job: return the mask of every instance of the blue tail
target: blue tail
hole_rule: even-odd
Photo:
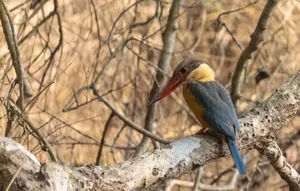
[[[228,146],[231,153],[236,166],[240,174],[246,174],[246,167],[244,163],[243,159],[237,147],[236,142],[236,141],[229,138],[228,137],[227,142]]]

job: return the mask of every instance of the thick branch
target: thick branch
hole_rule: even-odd
[[[176,33],[178,25],[176,20],[179,14],[180,0],[173,0],[172,5],[169,12],[169,15],[165,30],[162,35],[163,41],[163,46],[158,63],[158,69],[155,78],[153,86],[150,93],[150,101],[154,95],[157,94],[160,89],[160,86],[166,81],[167,77],[164,73],[166,73],[170,65],[171,60],[173,55],[175,42],[176,38]],[[148,109],[145,120],[145,129],[151,132],[155,132],[156,128],[155,122],[157,113],[157,104],[155,103],[148,107]],[[152,140],[148,137],[144,136],[141,142],[138,146],[136,151],[135,156],[138,156],[146,152]]]
[[[0,184],[1,189],[5,190],[4,188],[8,185],[10,181],[19,168],[20,167],[22,168],[10,190],[18,190],[18,184],[20,184],[24,190],[28,190],[37,188],[38,184],[39,184],[35,177],[35,173],[39,173],[40,165],[37,159],[27,150],[24,147],[10,139],[4,137],[0,137],[0,159],[1,163],[0,168]]]
[[[264,34],[271,16],[273,10],[279,1],[280,0],[268,0],[262,12],[256,27],[254,31],[251,35],[251,40],[246,48],[244,49],[239,58],[232,78],[231,91],[231,97],[234,104],[236,106],[237,102],[241,95],[241,82],[242,74],[246,65],[248,59],[250,59],[253,52],[257,50],[258,46],[264,39]]]
[[[222,148],[219,142],[215,138],[206,135],[196,136],[186,137],[170,144],[166,147],[119,164],[115,166],[107,167],[81,167],[76,169],[72,169],[55,163],[48,163],[42,167],[42,174],[38,174],[43,179],[32,179],[28,180],[28,176],[33,177],[32,173],[19,175],[16,180],[19,186],[23,186],[26,180],[31,181],[33,185],[37,184],[45,190],[52,190],[59,187],[61,191],[68,190],[139,190],[148,187],[166,179],[179,177],[181,175],[189,172],[200,166],[202,166],[214,159],[222,157]],[[241,129],[239,133],[238,143],[241,149],[249,150],[255,148],[259,148],[263,140],[272,140],[272,133],[281,129],[300,109],[300,72],[299,72],[279,89],[267,100],[258,107],[254,109],[240,119]],[[6,138],[0,138],[0,156],[1,160],[6,160],[10,157],[22,158],[27,152],[19,152],[13,153],[1,145],[12,144],[19,147],[16,143],[7,142]],[[293,169],[291,175],[284,169],[292,169],[285,161],[283,174],[280,174],[291,185],[298,184],[299,176]],[[264,154],[271,159],[271,163],[278,172],[283,173],[278,168],[282,163],[281,157],[277,160],[273,160],[268,156],[281,156],[277,148],[271,152],[265,152]],[[6,164],[1,166],[14,166],[15,173],[21,164],[13,162],[15,160],[10,160]],[[23,190],[38,190],[36,189],[28,189],[25,186]],[[30,162],[31,158],[26,158]],[[227,155],[230,152],[226,151]]]
[[[257,148],[260,152],[262,154],[266,156],[269,160],[271,164],[281,177],[283,179],[288,183],[290,191],[296,191],[300,190],[300,177],[296,170],[287,162],[285,158],[282,154],[281,150],[275,141],[271,141],[266,144],[262,144],[259,148]]]

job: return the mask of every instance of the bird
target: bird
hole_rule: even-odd
[[[182,90],[184,99],[198,121],[202,125],[202,129],[199,132],[199,134],[205,133],[208,128],[221,137],[224,137],[236,166],[240,174],[246,174],[246,167],[236,143],[236,133],[240,128],[240,126],[236,112],[230,96],[226,89],[222,84],[215,80],[215,74],[209,62],[208,62],[201,58],[189,57],[180,62],[175,69],[171,77],[163,88],[151,100],[148,105],[150,105],[162,99],[170,94],[178,87],[182,85],[183,86]]]

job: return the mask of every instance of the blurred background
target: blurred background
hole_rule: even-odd
[[[168,0],[42,0],[10,0],[6,2],[11,14],[18,40],[22,63],[27,71],[34,93],[33,97],[26,101],[26,112],[32,121],[53,147],[56,155],[62,163],[73,166],[93,165],[97,162],[102,166],[114,165],[135,156],[136,149],[143,137],[115,114],[116,111],[144,129],[148,98],[154,82],[158,62],[163,45],[162,38],[172,1]],[[163,74],[169,76],[180,61],[189,56],[201,57],[211,62],[216,72],[216,77],[229,91],[231,77],[242,49],[246,47],[266,1],[240,1],[236,0],[228,1],[185,0],[181,2],[178,19],[178,27],[173,56],[168,71]],[[300,19],[300,2],[295,0],[281,1],[274,11],[263,42],[249,61],[243,75],[242,95],[238,107],[240,116],[267,98],[290,77],[300,69],[300,32],[298,24]],[[179,89],[170,96],[160,102],[153,123],[156,128],[156,134],[170,141],[194,134],[201,128],[187,108]],[[243,153],[247,157],[248,177],[239,177],[235,190],[288,190],[286,184],[273,169],[265,158],[255,151]],[[289,162],[299,171],[299,151],[300,119],[297,115],[281,132],[276,134],[277,140]],[[32,133],[21,120],[13,119],[12,129],[7,136],[22,144],[42,162],[50,160],[48,154]],[[210,163],[202,169],[201,183],[224,185],[229,183],[234,173],[231,169],[234,163],[230,156]],[[2,29],[0,35],[0,53],[1,101],[8,97],[15,75]],[[2,103],[0,123],[0,135],[4,136],[8,123],[9,109]],[[189,184],[166,181],[166,190],[193,190]],[[196,171],[179,178],[187,183],[193,183],[196,175]],[[151,151],[160,146],[153,140],[147,150]],[[217,18],[222,12],[241,9],[221,16],[218,23]],[[12,100],[16,101],[18,88],[12,91]],[[97,89],[99,98],[90,90],[91,84]]]

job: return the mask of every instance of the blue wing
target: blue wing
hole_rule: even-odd
[[[218,93],[221,99],[229,106],[232,113],[233,121],[234,128],[239,129],[240,127],[237,115],[236,116],[236,111],[234,106],[232,102],[232,100],[229,94],[223,85],[222,86],[219,82],[215,81],[217,87],[218,86],[219,90],[218,88]]]
[[[228,138],[235,140],[236,131],[239,127],[238,119],[236,115],[235,109],[233,105],[230,97],[228,93],[224,87],[219,83],[215,81],[211,82],[206,82],[192,81],[187,84],[187,86],[195,98],[197,103],[202,106],[205,110],[202,117],[207,123],[209,127],[220,133],[224,134]]]

